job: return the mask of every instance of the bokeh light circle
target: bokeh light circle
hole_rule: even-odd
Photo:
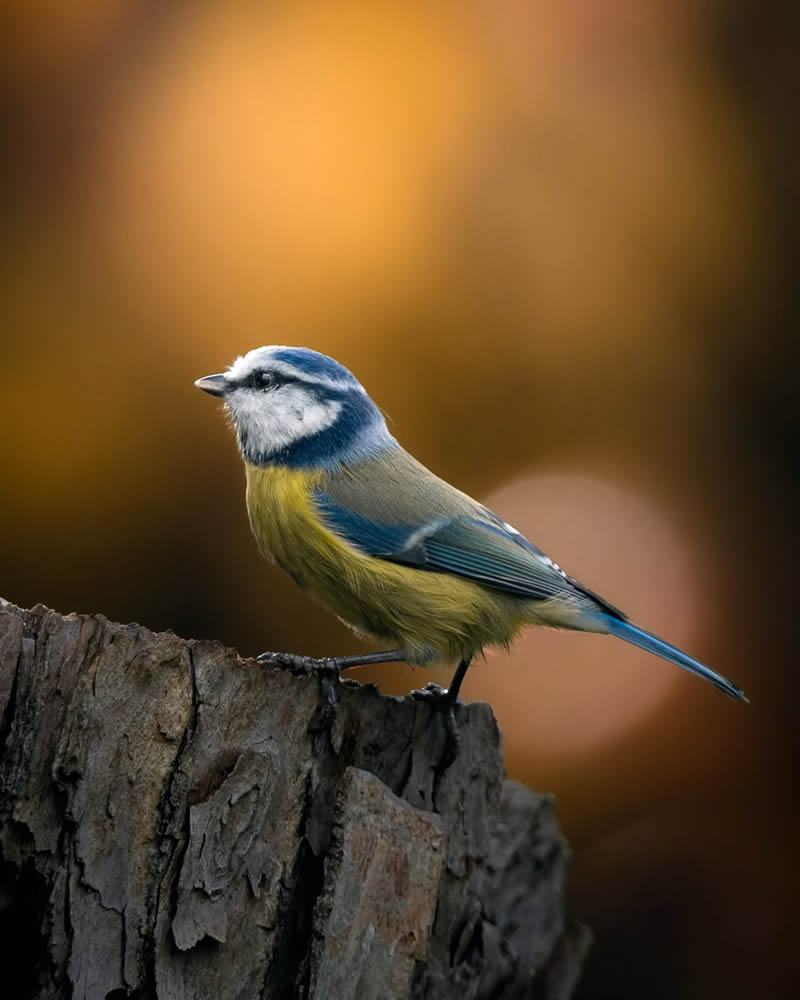
[[[542,548],[570,574],[620,608],[635,621],[690,652],[698,597],[692,563],[695,553],[667,512],[630,487],[587,474],[555,471],[519,477],[484,498],[486,504]],[[580,753],[611,741],[659,707],[686,675],[674,666],[610,637],[535,628],[524,629],[509,653],[491,650],[483,663],[478,660],[465,685],[465,697],[490,701],[502,726],[507,754]]]

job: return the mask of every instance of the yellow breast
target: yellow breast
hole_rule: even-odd
[[[247,466],[247,508],[252,529],[262,553],[283,569],[338,616],[361,631],[392,641],[403,649],[409,662],[426,662],[438,658],[452,660],[475,653],[488,644],[508,643],[526,616],[520,601],[492,592],[460,577],[414,569],[366,555],[330,531],[321,520],[313,502],[313,490],[324,484],[325,474],[276,466]]]

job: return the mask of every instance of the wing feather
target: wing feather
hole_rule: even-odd
[[[521,536],[507,531],[498,524],[470,516],[438,517],[422,524],[407,524],[375,521],[340,506],[324,493],[317,493],[316,500],[321,516],[330,530],[370,556],[431,571],[450,573],[473,580],[491,588],[530,599],[546,600],[561,595],[575,597],[580,592],[560,570]]]
[[[322,516],[332,530],[363,552],[375,557],[423,570],[451,573],[506,593],[533,600],[563,599],[582,602],[589,612],[599,608],[622,620],[625,615],[562,571],[546,554],[482,504],[438,477],[398,446],[389,455],[346,468],[330,478],[315,496]]]

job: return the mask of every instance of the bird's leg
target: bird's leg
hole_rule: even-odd
[[[457,701],[461,686],[468,670],[472,657],[461,659],[448,689],[448,694],[454,704]]]
[[[468,657],[460,661],[449,687],[445,689],[436,683],[430,682],[421,689],[412,692],[412,696],[417,699],[427,701],[435,705],[439,708],[444,709],[455,704],[458,699],[459,692],[472,658]]]
[[[398,649],[374,653],[356,654],[351,656],[318,658],[297,654],[282,652],[265,652],[256,657],[257,661],[271,663],[288,668],[296,672],[316,674],[319,678],[323,717],[330,719],[334,718],[339,695],[336,689],[341,671],[349,668],[387,662],[395,662],[403,659],[403,654]]]
[[[427,701],[435,710],[443,713],[447,740],[447,744],[443,768],[449,767],[456,758],[461,742],[456,723],[454,707],[458,699],[458,695],[472,658],[471,656],[462,659],[459,663],[449,687],[444,688],[432,682],[427,684],[422,689],[413,691],[411,696],[418,700]]]
[[[403,661],[403,653],[398,650],[391,650],[373,653],[357,654],[349,656],[317,658],[300,654],[281,652],[265,652],[259,655],[255,659],[260,662],[267,662],[301,672],[316,673],[338,674],[342,671],[349,668],[380,663]]]

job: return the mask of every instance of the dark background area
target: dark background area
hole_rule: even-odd
[[[579,994],[581,1000],[796,996],[798,760],[797,586],[800,423],[797,396],[797,20],[789,5],[625,0],[472,0],[468,3],[173,3],[85,0],[48,8],[12,0],[0,13],[0,98],[5,154],[0,162],[2,339],[0,594],[24,606],[37,602],[222,640],[249,655],[271,647],[315,653],[355,652],[357,641],[255,553],[245,516],[241,465],[221,414],[191,383],[262,343],[303,344],[331,354],[352,368],[387,414],[399,440],[437,472],[494,507],[584,583],[741,684],[753,702],[742,707],[668,665],[604,638],[529,631],[509,653],[493,653],[469,673],[464,696],[491,701],[504,729],[508,774],[557,796],[559,816],[572,845],[570,907],[598,936]],[[361,675],[395,694],[445,676],[397,666]]]

